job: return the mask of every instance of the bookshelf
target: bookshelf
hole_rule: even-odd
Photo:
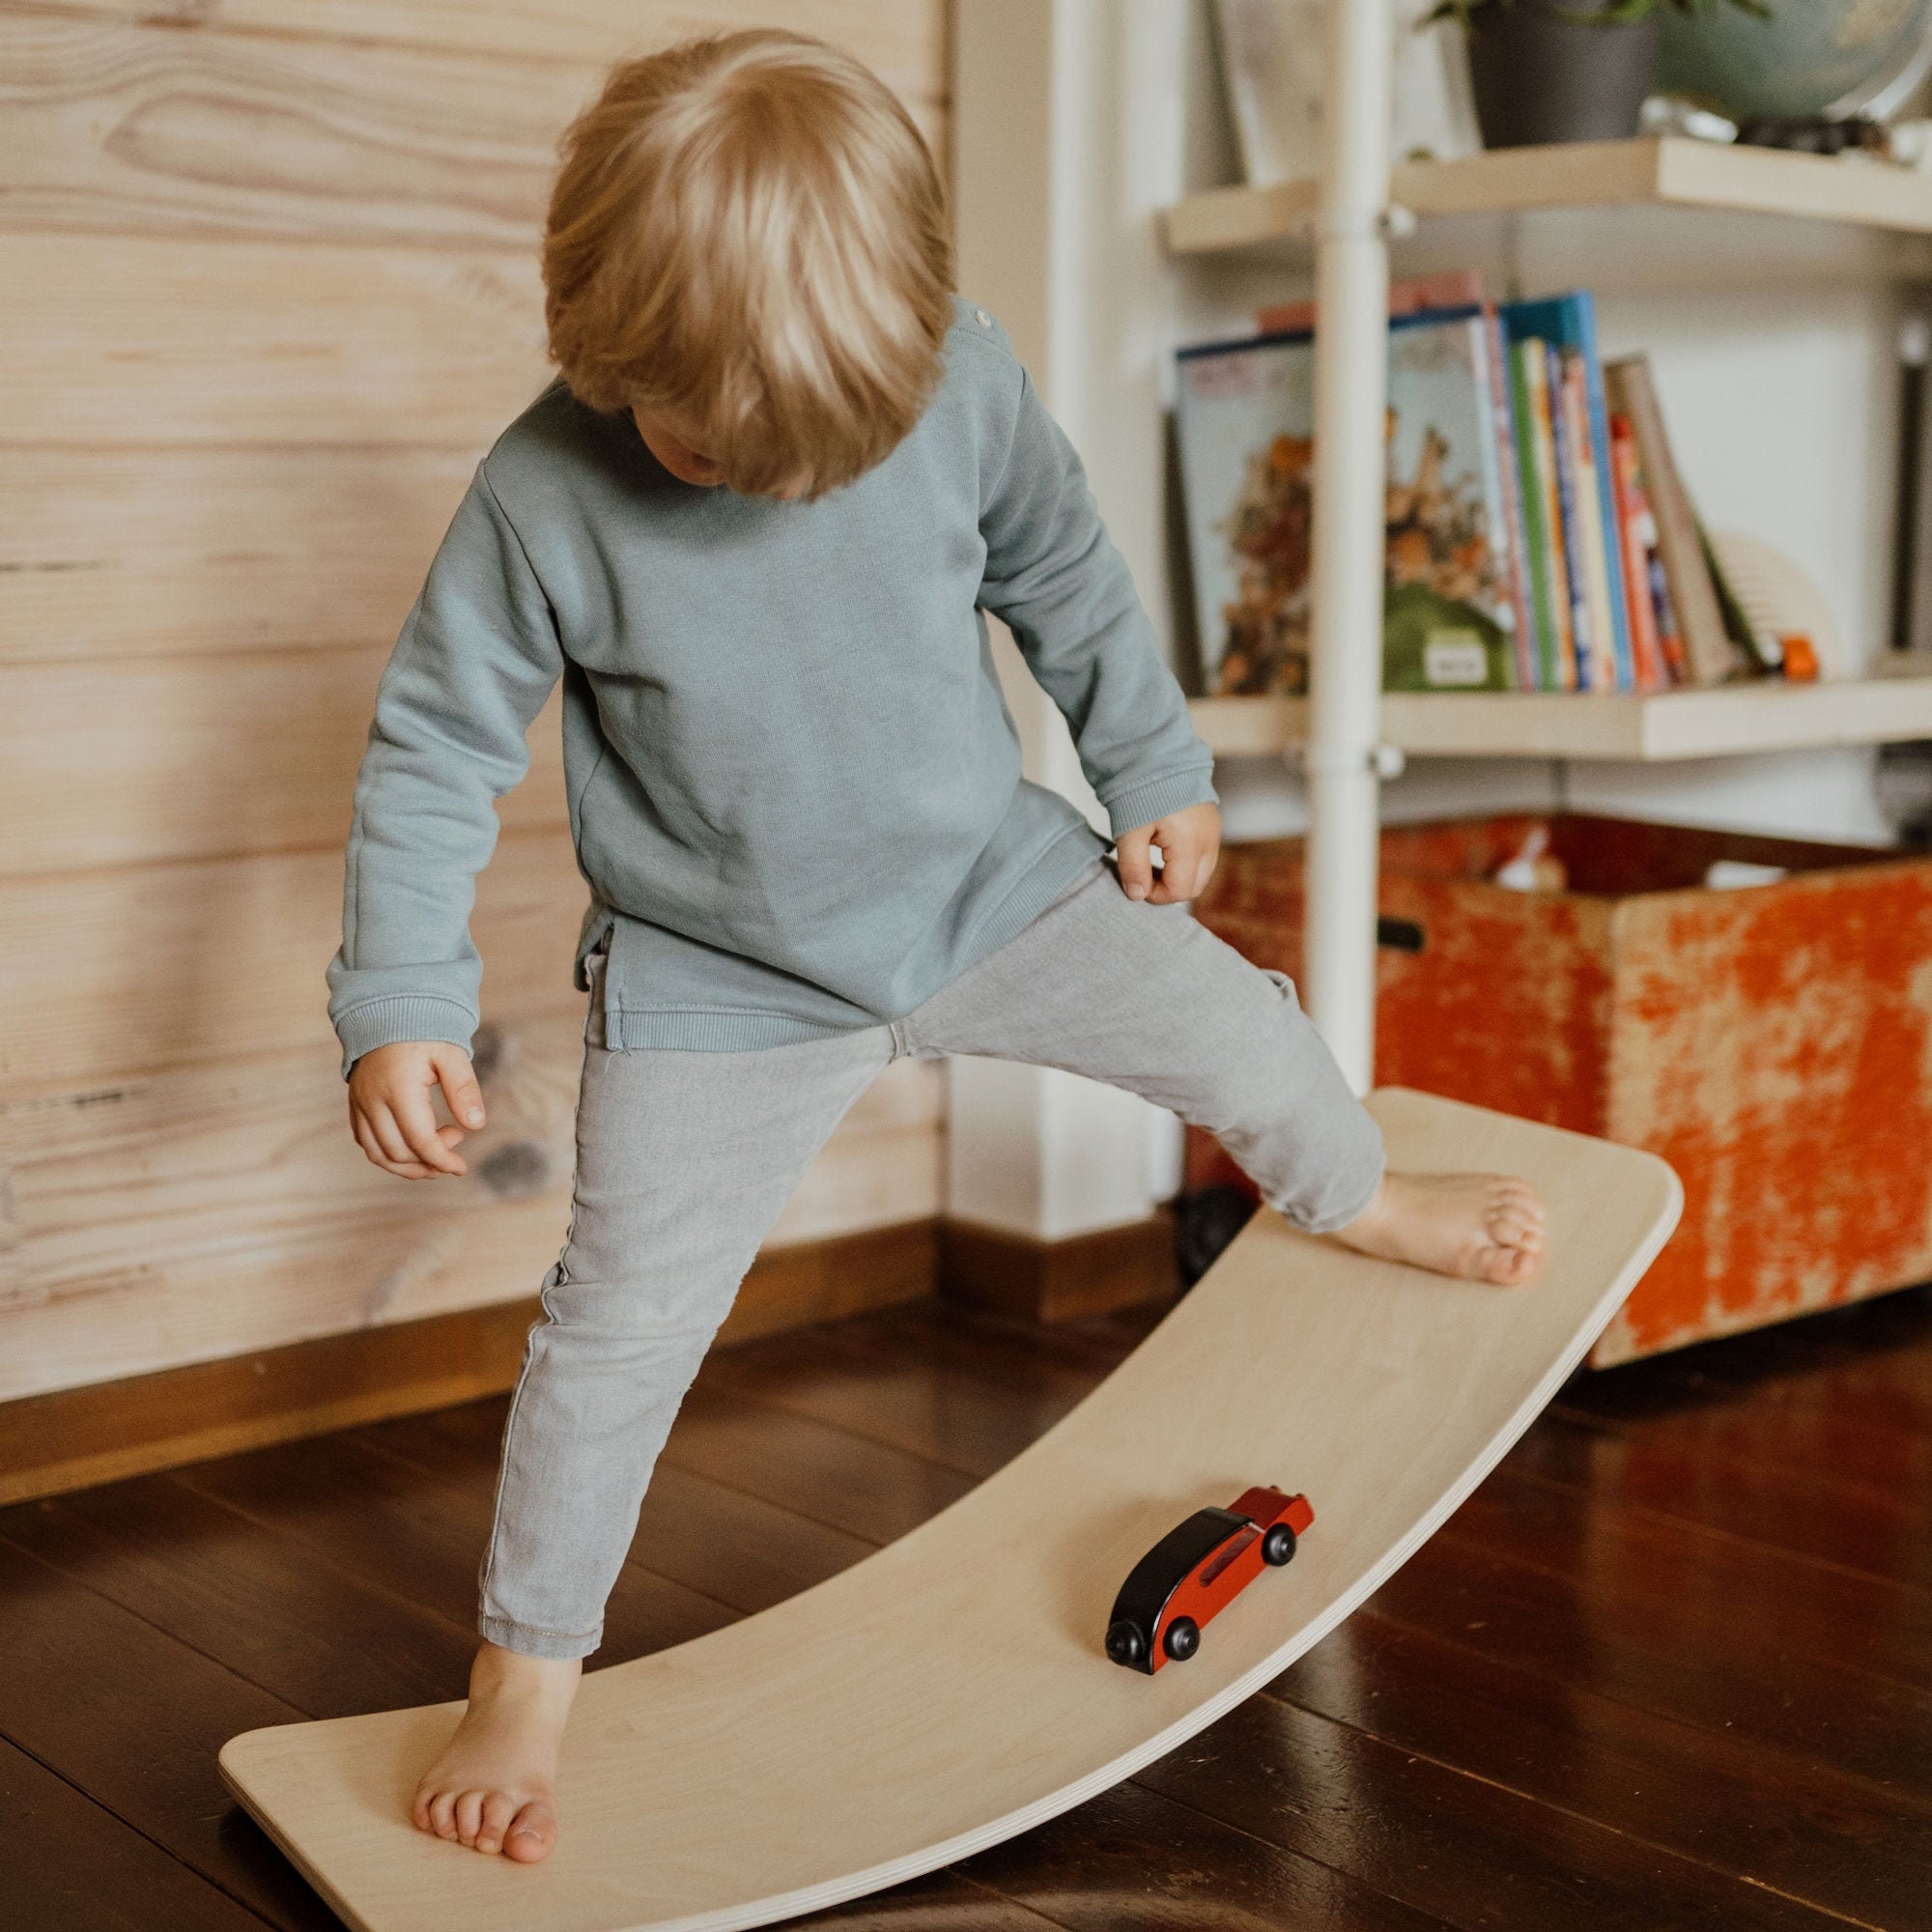
[[[1646,695],[1548,693],[1384,695],[1380,702],[1381,738],[1410,756],[1536,757],[1653,762],[1932,738],[1932,665],[1914,663],[1855,680],[1790,686],[1776,680]],[[1669,207],[1731,213],[1776,214],[1932,241],[1932,177],[1876,162],[1663,137],[1485,152],[1453,160],[1398,163],[1392,170],[1388,202],[1419,220],[1559,209]],[[1270,186],[1224,186],[1185,195],[1163,213],[1163,241],[1172,257],[1209,257],[1310,239],[1321,184],[1309,178]],[[1272,696],[1198,698],[1190,704],[1197,730],[1219,755],[1279,754],[1306,744],[1310,732],[1306,699]],[[1904,259],[1932,273],[1932,245]]]
[[[1871,161],[1734,146],[1669,137],[1485,152],[1456,160],[1399,163],[1393,168],[1389,201],[1418,218],[1521,213],[1544,209],[1662,206],[1794,216],[1906,235],[1932,236],[1932,176]],[[1189,194],[1165,211],[1164,240],[1171,254],[1200,255],[1306,239],[1319,200],[1319,183],[1312,179],[1266,186],[1225,186]]]
[[[1911,671],[1811,684],[1786,684],[1779,679],[1646,695],[1570,693],[1390,693],[1381,699],[1381,737],[1408,756],[1529,757],[1653,762],[1932,738],[1932,668],[1917,666]],[[1188,706],[1197,730],[1217,755],[1279,755],[1308,741],[1307,699],[1284,696],[1196,698]]]

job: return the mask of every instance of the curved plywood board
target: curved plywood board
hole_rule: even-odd
[[[1050,1432],[960,1502],[866,1561],[767,1612],[668,1652],[586,1673],[565,1742],[559,1786],[563,1833],[550,1861],[526,1867],[418,1833],[406,1815],[415,1778],[451,1730],[460,1703],[257,1730],[229,1741],[219,1760],[228,1784],[343,1918],[361,1932],[623,1932],[758,1926],[858,1895],[947,1863],[1065,1810],[1172,1749],[1278,1673],[1350,1612],[1440,1524],[1548,1402],[1667,1236],[1682,1201],[1674,1175],[1654,1156],[1418,1094],[1389,1089],[1371,1100],[1396,1167],[1514,1170],[1539,1184],[1550,1208],[1550,1251],[1541,1282],[1519,1291],[1459,1283],[1351,1255],[1263,1213],[1120,1370]],[[1262,1482],[1307,1492],[1319,1515],[1292,1567],[1265,1573],[1206,1631],[1198,1656],[1150,1677],[1108,1662],[1099,1645],[1115,1589],[1136,1559],[1182,1517]]]

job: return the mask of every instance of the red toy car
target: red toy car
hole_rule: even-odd
[[[1258,1486],[1245,1492],[1230,1509],[1207,1508],[1196,1512],[1156,1544],[1133,1568],[1115,1601],[1105,1639],[1106,1653],[1118,1663],[1152,1674],[1168,1660],[1184,1661],[1199,1649],[1201,1628],[1223,1608],[1266,1566],[1289,1563],[1315,1516],[1305,1496]]]

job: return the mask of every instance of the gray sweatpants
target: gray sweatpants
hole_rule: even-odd
[[[1255,966],[1198,923],[1187,906],[1129,901],[1110,863],[1098,859],[1043,914],[909,1014],[892,1023],[759,1051],[609,1050],[603,1045],[601,955],[592,955],[571,1227],[558,1263],[546,1277],[504,1429],[493,1534],[479,1570],[481,1634],[505,1648],[557,1660],[588,1655],[601,1642],[604,1606],[634,1535],[642,1497],[677,1409],[766,1233],[837,1122],[879,1070],[898,1056],[976,1055],[1056,1066],[1126,1088],[1215,1134],[1285,1217],[1317,1233],[1346,1225],[1373,1197],[1383,1169],[1380,1136],[1299,1007],[1287,976]]]

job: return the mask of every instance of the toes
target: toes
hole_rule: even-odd
[[[446,1790],[436,1793],[429,1805],[430,1827],[440,1837],[454,1840],[457,1835],[455,1809],[458,1795],[455,1791]]]
[[[454,1814],[459,1839],[467,1845],[473,1845],[477,1834],[487,1792],[479,1789],[469,1789],[462,1792],[456,1800]]]
[[[1535,1257],[1523,1249],[1502,1245],[1487,1245],[1477,1252],[1474,1271],[1478,1278],[1498,1285],[1516,1285],[1527,1280],[1535,1269]]]
[[[506,1830],[518,1809],[517,1801],[505,1792],[493,1790],[485,1796],[474,1843],[478,1852],[495,1853],[500,1850]]]
[[[546,1800],[532,1800],[521,1808],[504,1840],[503,1850],[508,1857],[519,1861],[533,1862],[547,1857],[555,1841],[556,1823],[553,1806]]]
[[[1496,1209],[1489,1218],[1488,1231],[1492,1240],[1501,1245],[1512,1246],[1533,1252],[1542,1248],[1543,1237],[1543,1224],[1513,1206]]]
[[[1544,1218],[1545,1210],[1540,1197],[1527,1183],[1511,1178],[1504,1180],[1498,1185],[1492,1198],[1495,1206],[1508,1208],[1520,1211],[1540,1224]]]
[[[1520,1285],[1526,1282],[1535,1274],[1537,1267],[1537,1256],[1533,1251],[1523,1248],[1503,1249],[1506,1260],[1505,1271],[1496,1278],[1505,1285]]]

